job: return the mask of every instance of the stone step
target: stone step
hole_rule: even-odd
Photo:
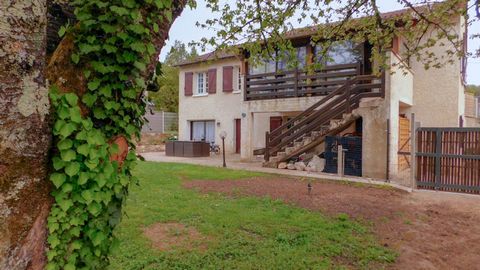
[[[306,138],[304,137],[301,139],[303,140],[294,142],[294,147],[297,148],[302,147],[304,144],[304,140],[303,138]]]
[[[295,150],[297,148],[293,147],[286,147],[285,149],[285,153],[288,154],[289,154]]]

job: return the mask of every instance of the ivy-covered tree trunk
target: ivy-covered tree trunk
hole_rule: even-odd
[[[46,0],[2,0],[0,4],[0,269],[43,269],[46,259],[44,252],[46,244],[46,221],[52,200],[49,196],[50,183],[47,179],[48,169],[48,154],[51,138],[48,115],[49,109],[48,91],[46,87],[44,72],[46,64]]]
[[[103,124],[92,118],[92,108],[99,108],[99,104],[90,107],[78,101],[91,90],[90,79],[85,77],[85,65],[89,66],[88,61],[78,63],[77,30],[70,32],[65,36],[47,62],[46,53],[46,28],[47,0],[30,0],[22,1],[9,0],[0,2],[0,183],[0,269],[45,269],[47,258],[50,262],[47,268],[52,269],[64,268],[81,265],[86,266],[89,255],[97,256],[99,260],[106,260],[105,244],[110,242],[98,234],[90,235],[85,231],[75,230],[85,224],[92,230],[92,224],[114,227],[111,220],[103,220],[116,214],[110,212],[110,203],[107,209],[86,207],[77,207],[75,211],[66,211],[75,203],[92,200],[87,193],[82,193],[82,198],[76,197],[71,190],[86,184],[78,182],[88,179],[74,176],[71,164],[78,165],[82,151],[76,153],[77,159],[72,160],[70,154],[67,161],[56,144],[68,141],[63,137],[63,132],[55,133],[55,129],[50,129],[49,123],[60,123],[77,127],[80,122],[85,125],[94,121],[94,128],[100,131]],[[151,56],[142,64],[135,66],[142,71],[137,78],[126,78],[125,85],[148,80],[156,65],[159,53],[168,37],[168,32],[174,20],[182,11],[187,1],[155,0],[156,9],[152,9],[152,1],[148,1],[151,5],[142,10],[135,1],[118,1],[125,7],[106,6],[119,16],[127,15],[121,13],[130,9],[137,17],[142,14],[149,18],[145,25],[149,33],[150,46],[131,44],[136,49],[148,47]],[[45,79],[62,93],[73,93],[63,98],[71,108],[67,118],[61,118],[57,107],[49,119],[50,107]],[[122,133],[108,132],[103,134],[110,144],[116,143],[124,153],[113,154],[110,159],[122,164],[128,151],[127,140]],[[69,175],[68,181],[80,181],[62,184],[66,180],[58,173],[63,167]],[[49,159],[53,156],[54,175],[48,180],[50,164]],[[52,134],[55,134],[55,148],[49,157]],[[72,115],[77,105],[81,107],[81,118]],[[78,250],[79,245],[84,245],[78,254],[72,257],[74,250]],[[97,268],[104,264],[97,262],[89,268]],[[63,212],[68,215],[60,220],[58,215]],[[137,126],[142,119],[132,119]],[[109,165],[104,158],[99,164]],[[137,33],[139,27],[128,30]],[[50,180],[54,182],[56,188],[52,188]],[[136,99],[141,104],[140,93]],[[102,251],[97,247],[101,241]],[[51,250],[45,257],[48,246]],[[110,231],[104,237],[111,237]],[[77,0],[78,5],[85,3]],[[92,28],[92,34],[98,29]],[[106,213],[98,216],[102,210]],[[129,133],[128,141],[132,140]],[[59,96],[53,99],[58,101]]]

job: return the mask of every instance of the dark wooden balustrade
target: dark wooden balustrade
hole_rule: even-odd
[[[259,74],[245,75],[245,101],[296,97],[310,96],[327,95],[346,83],[350,79],[361,74],[361,63],[354,63],[352,64],[345,64],[332,66],[328,66],[320,70],[309,72],[302,70],[293,70]]]
[[[332,91],[319,101],[298,115],[271,132],[266,132],[266,146],[263,150],[265,160],[269,161],[270,157],[286,147],[293,144],[297,140],[313,131],[319,131],[325,126],[329,125],[332,119],[341,119],[345,113],[350,113],[359,106],[361,99],[369,97],[384,97],[385,91],[385,73],[381,76],[367,75],[359,75],[346,80],[343,85]]]

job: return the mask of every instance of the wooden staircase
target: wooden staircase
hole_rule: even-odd
[[[265,137],[265,148],[253,151],[255,155],[264,155],[265,162],[264,166],[276,167],[279,162],[283,162],[310,150],[324,141],[326,136],[334,135],[345,129],[353,123],[359,116],[351,112],[358,108],[362,99],[367,98],[379,97],[383,98],[385,93],[384,84],[385,77],[383,73],[382,76],[366,75],[359,75],[351,78],[344,84],[332,92],[297,116],[271,132],[266,132]]]

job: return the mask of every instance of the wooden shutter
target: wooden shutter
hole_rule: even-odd
[[[223,68],[223,91],[226,92],[232,92],[233,90],[233,66],[226,66],[224,67]]]
[[[208,72],[208,88],[207,90],[209,94],[215,94],[216,92],[216,75],[217,71],[214,67],[214,69],[209,69]]]
[[[392,51],[398,54],[400,53],[400,40],[398,36],[394,36],[393,40],[392,41]]]
[[[184,92],[185,96],[192,96],[193,94],[193,74],[192,72],[188,72],[186,73],[185,74],[185,81]]]

